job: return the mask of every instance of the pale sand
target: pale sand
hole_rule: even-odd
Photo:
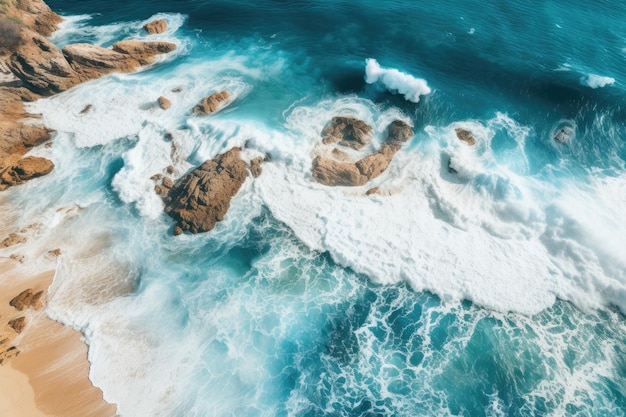
[[[70,417],[113,417],[116,413],[116,407],[104,401],[100,389],[93,387],[88,377],[89,371],[89,363],[87,359],[87,347],[81,339],[81,333],[48,318],[44,312],[31,309],[20,312],[9,306],[9,301],[23,290],[31,288],[35,291],[48,288],[54,276],[54,270],[32,276],[22,273],[17,263],[11,260],[3,259],[0,263],[0,329],[5,327],[6,321],[22,315],[27,318],[27,326],[14,342],[22,353],[7,364],[0,366],[0,416],[31,417],[47,416]]]

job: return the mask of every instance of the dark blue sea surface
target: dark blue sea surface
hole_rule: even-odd
[[[626,254],[624,250],[626,194],[626,2],[602,1],[411,2],[407,1],[47,1],[51,8],[69,18],[52,40],[59,45],[86,41],[106,46],[127,37],[147,38],[140,25],[158,16],[177,28],[161,37],[179,42],[179,55],[132,75],[114,75],[86,84],[41,104],[39,109],[59,133],[52,151],[58,169],[46,182],[13,195],[16,205],[40,192],[35,211],[44,213],[57,205],[79,204],[85,210],[72,226],[79,236],[106,230],[115,236],[102,258],[66,266],[57,278],[85,275],[106,257],[128,265],[136,287],[132,294],[106,303],[57,304],[57,317],[83,330],[89,340],[93,380],[125,416],[626,416]],[[272,156],[259,180],[244,186],[223,223],[210,233],[176,239],[147,178],[171,163],[179,175],[234,144],[246,143]],[[322,127],[337,111],[366,118],[382,136],[384,120],[403,117],[417,132],[389,171],[389,196],[359,199],[349,190],[324,190],[306,175]],[[409,101],[391,83],[366,83],[366,59],[428,84],[431,91]],[[202,96],[222,88],[236,92],[234,106],[205,121],[189,116],[188,109]],[[186,89],[168,114],[144,116],[148,102],[180,85]],[[470,128],[477,136],[476,153],[455,139],[454,127]],[[170,160],[170,144],[160,140],[165,130],[175,131],[181,160]],[[75,117],[86,103],[94,103],[94,116]],[[563,127],[571,133],[566,144],[553,139]]]

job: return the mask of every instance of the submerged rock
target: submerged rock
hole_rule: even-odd
[[[150,34],[159,34],[164,32],[167,28],[167,24],[165,20],[164,19],[160,19],[148,23],[143,26],[143,29]]]
[[[24,236],[20,235],[16,233],[11,233],[1,242],[0,243],[0,248],[5,248],[19,244],[25,243],[28,239]]]
[[[467,130],[460,128],[455,128],[455,131],[458,139],[466,143],[471,146],[475,144],[476,142],[475,138],[473,137],[471,132]]]
[[[332,118],[331,122],[322,130],[323,144],[339,143],[340,145],[350,147],[357,150],[362,148],[371,142],[372,127],[361,120],[350,117],[337,116]]]
[[[241,159],[240,148],[235,147],[226,152],[206,161],[199,167],[177,181],[169,191],[164,199],[166,212],[177,221],[175,232],[188,231],[192,233],[200,233],[212,230],[217,222],[222,221],[230,206],[230,201],[237,193],[247,177],[246,163]]]
[[[560,128],[556,135],[554,137],[555,142],[564,143],[571,141],[571,140],[574,135],[574,129],[568,126],[563,126],[565,127]]]
[[[226,91],[215,93],[201,100],[193,109],[193,114],[204,115],[208,115],[213,113],[219,110],[225,106],[230,97],[230,93]]]

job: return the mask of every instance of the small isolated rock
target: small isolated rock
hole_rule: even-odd
[[[9,360],[19,355],[20,351],[14,346],[10,347],[6,350],[0,351],[0,365],[2,365]]]
[[[9,321],[8,324],[10,327],[14,329],[17,334],[18,332],[18,334],[22,332],[26,325],[26,318],[24,317],[20,317]]]
[[[458,139],[466,143],[471,146],[475,144],[476,142],[475,138],[473,137],[471,132],[467,130],[460,128],[455,128],[456,136],[457,134]]]
[[[15,245],[27,242],[27,238],[18,234],[14,233],[12,233],[0,243],[0,248],[6,248]]]
[[[36,310],[42,309],[43,305],[42,299],[43,291],[39,291],[35,293],[33,293],[32,289],[27,289],[22,292],[17,296],[12,299],[9,303],[10,305],[19,311],[22,311],[27,308],[32,307]]]
[[[224,107],[227,103],[227,101],[230,97],[230,93],[226,91],[215,93],[201,100],[201,102],[193,108],[193,113],[200,115],[208,115],[213,113],[219,110]]]
[[[157,101],[160,108],[164,110],[167,110],[169,107],[170,109],[171,104],[170,100],[163,96],[160,96]]]
[[[174,172],[174,167],[170,165],[166,168],[166,172],[169,174],[173,174]]]
[[[174,93],[179,93],[183,91],[183,88],[182,87],[178,87],[171,90]]]
[[[171,141],[173,140],[173,134],[170,132],[166,132],[164,136],[166,140]]]
[[[371,187],[368,191],[367,189],[366,195],[369,196],[375,194],[379,194],[380,190],[380,187],[376,187],[372,188]]]
[[[49,255],[57,257],[61,255],[61,251],[60,248],[59,248],[52,250],[48,251],[48,253]]]
[[[262,173],[262,168],[261,164],[262,164],[264,160],[263,157],[257,157],[253,159],[252,159],[250,163],[250,170],[254,178],[258,178]]]
[[[88,113],[92,108],[93,106],[90,104],[88,104],[81,110],[79,114],[83,115],[84,114]]]
[[[350,161],[351,159],[349,154],[348,153],[337,148],[333,148],[332,155],[336,160],[341,161]]]
[[[165,20],[161,19],[160,19],[148,23],[143,26],[143,29],[147,31],[150,34],[159,34],[164,32],[167,28],[167,24]]]
[[[20,263],[24,263],[25,258],[24,257],[24,256],[20,254],[14,254],[16,253],[9,255],[9,258]]]
[[[175,236],[177,236],[183,234],[183,229],[181,227],[177,226],[175,226],[173,230],[174,237]]]
[[[153,175],[150,179],[154,181],[158,181],[162,179],[163,177],[164,176],[160,173],[156,173],[158,174]]]
[[[45,147],[46,148],[51,148],[53,146],[53,142],[48,142],[44,145]]]

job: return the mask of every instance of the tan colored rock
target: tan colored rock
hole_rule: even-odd
[[[54,94],[68,89],[79,82],[78,75],[64,56],[55,46],[44,37],[33,31],[22,29],[20,45],[12,53],[9,64],[11,70],[28,88],[37,93],[45,95]]]
[[[323,144],[339,143],[340,145],[350,147],[357,150],[362,148],[371,142],[372,127],[359,119],[348,117],[337,116],[332,118],[331,122],[322,130]]]
[[[54,31],[58,29],[58,24],[63,20],[60,16],[53,12],[43,0],[5,0],[3,3],[10,7],[6,11],[7,15],[18,19],[24,25],[44,36],[50,36]]]
[[[164,110],[166,110],[170,108],[171,104],[170,100],[163,96],[160,96],[157,101],[160,108]]]
[[[410,139],[414,134],[413,129],[407,124],[401,121],[397,120],[390,124],[388,131],[389,133],[386,141],[378,151],[363,158],[355,163],[344,160],[350,158],[343,151],[333,150],[333,156],[348,157],[343,160],[332,159],[319,156],[314,159],[312,165],[312,175],[315,181],[325,185],[334,186],[360,186],[381,175],[388,167],[394,156],[401,148],[403,143]]]
[[[90,104],[88,104],[81,110],[79,114],[83,115],[88,113],[92,108],[93,106]]]
[[[49,173],[53,170],[54,166],[53,162],[44,158],[39,157],[29,156],[13,162],[10,160],[16,158],[6,158],[3,164],[7,164],[0,172],[0,191],[1,191],[11,186],[22,184],[29,180],[40,177]]]
[[[217,222],[222,221],[229,208],[231,199],[236,195],[247,176],[246,163],[241,159],[240,148],[235,147],[211,160],[207,161],[187,175],[176,182],[164,200],[166,213],[175,219],[180,230],[175,228],[175,234],[179,231],[189,231],[193,233],[199,233],[212,230]]]
[[[172,174],[173,174],[175,170],[173,166],[172,167],[171,165],[166,168],[166,172],[171,175]]]
[[[30,307],[34,308],[36,310],[40,310],[43,306],[43,291],[33,292],[33,289],[27,289],[22,292],[11,300],[9,304],[20,312]]]
[[[19,244],[25,243],[28,239],[25,237],[15,233],[12,233],[0,243],[0,248],[5,248]]]
[[[165,32],[167,28],[167,23],[164,19],[160,19],[148,23],[143,26],[143,29],[147,31],[149,35],[150,34],[159,34]]]
[[[32,289],[27,289],[22,292],[11,300],[9,303],[10,305],[19,311],[22,311],[30,307],[32,301],[34,296]]]
[[[19,355],[20,351],[14,346],[12,346],[5,350],[0,350],[0,365],[4,364],[11,359]]]
[[[149,178],[152,179],[150,180],[157,181],[162,180],[163,176],[163,174],[159,173],[156,174]]]
[[[375,187],[368,189],[366,192],[366,196],[374,195],[375,194],[379,194],[380,192],[380,187]]]
[[[253,159],[252,159],[250,163],[250,170],[254,178],[258,178],[262,173],[262,168],[261,164],[265,161],[263,157],[257,157]]]
[[[226,91],[215,93],[201,100],[201,102],[193,108],[193,113],[200,115],[206,115],[211,114],[219,110],[225,106],[230,97],[230,93]]]
[[[471,132],[467,130],[460,128],[455,128],[455,131],[458,139],[466,143],[471,146],[475,144],[476,142],[475,138],[473,137]]]
[[[171,178],[167,177],[165,177],[162,182],[163,187],[170,189],[174,187],[174,183]]]
[[[160,42],[145,42],[134,40],[123,40],[125,41],[120,41],[113,44],[113,50],[116,52],[128,55],[138,60],[143,65],[151,63],[154,57],[158,55],[168,53],[173,51],[176,49],[176,45],[170,42],[158,41]]]
[[[56,249],[48,251],[48,254],[55,257],[59,257],[61,254],[61,249],[59,248]]]
[[[312,169],[312,177],[320,184],[335,186],[356,186],[361,185],[367,182],[367,178],[363,176],[354,163],[350,162],[343,162],[319,156],[313,160]]]
[[[26,325],[26,318],[24,317],[19,317],[9,321],[8,324],[18,334],[22,332]]]

